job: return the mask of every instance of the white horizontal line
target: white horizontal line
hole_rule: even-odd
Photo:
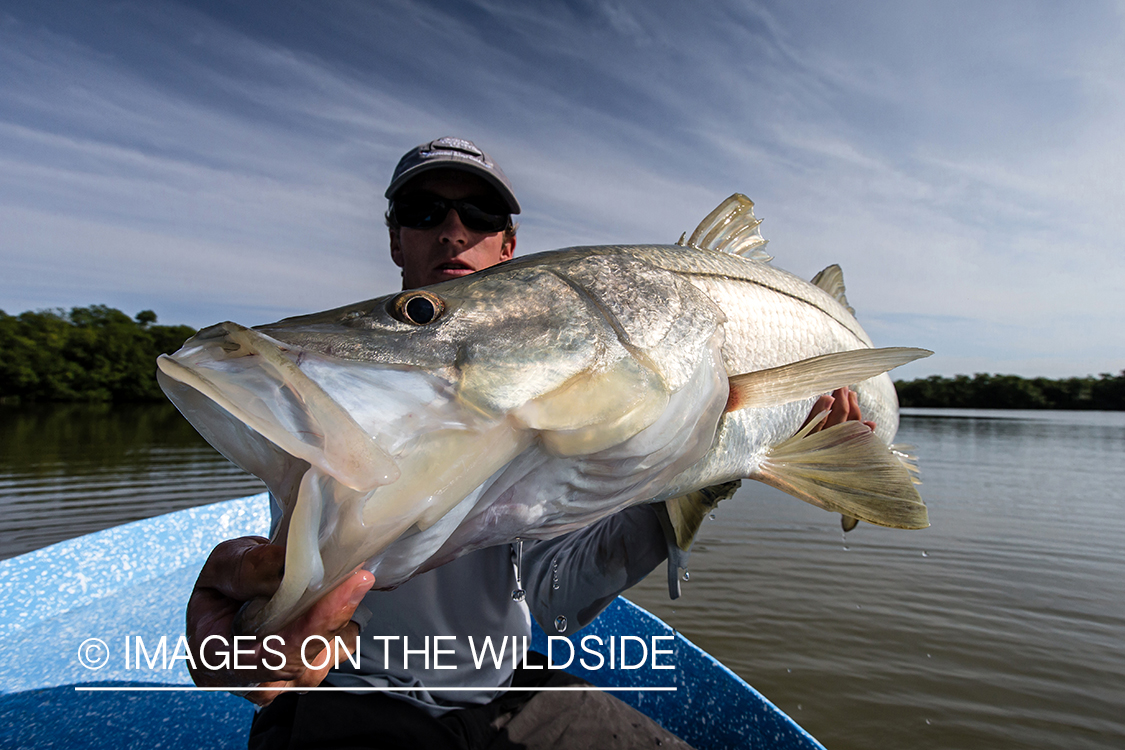
[[[439,692],[473,691],[478,692],[491,690],[513,692],[567,691],[580,692],[607,692],[678,691],[677,686],[615,687],[580,686],[512,687],[505,688],[471,687],[346,687],[329,686],[307,687],[217,687],[177,686],[74,686],[75,691],[90,692],[251,692],[255,691],[302,692],[414,692],[422,691]]]

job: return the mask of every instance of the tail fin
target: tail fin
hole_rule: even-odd
[[[929,526],[926,506],[915,488],[914,478],[901,460],[862,423],[850,421],[810,434],[818,420],[814,420],[789,440],[773,448],[750,478],[763,482],[822,508],[877,525],[918,530]]]

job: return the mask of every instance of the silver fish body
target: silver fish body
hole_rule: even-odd
[[[287,546],[284,582],[276,595],[246,616],[247,628],[266,633],[288,623],[361,563],[373,572],[379,588],[390,588],[469,551],[518,539],[548,538],[580,528],[632,504],[673,500],[695,490],[747,477],[763,480],[811,502],[873,523],[907,527],[926,526],[925,510],[906,469],[889,449],[897,426],[897,401],[886,369],[918,356],[918,350],[875,350],[838,293],[804,281],[763,261],[749,200],[733,196],[717,236],[672,246],[608,246],[575,248],[525,257],[457,280],[252,329],[226,323],[206,329],[159,363],[161,387],[204,436],[237,465],[262,478],[286,511],[274,538]],[[807,436],[801,428],[818,394],[849,383],[858,391],[862,411],[878,425],[876,436],[852,423]],[[723,250],[749,247],[759,254],[749,259]]]

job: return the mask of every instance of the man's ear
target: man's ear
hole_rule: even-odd
[[[401,269],[404,265],[404,259],[399,236],[399,232],[397,229],[388,227],[390,247],[390,252],[392,260]]]
[[[514,235],[504,241],[500,255],[500,260],[505,261],[509,260],[513,257],[516,244],[516,236]]]

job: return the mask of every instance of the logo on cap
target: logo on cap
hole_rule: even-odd
[[[430,158],[443,155],[443,152],[456,151],[481,161],[487,165],[492,166],[486,155],[471,142],[466,140],[452,137],[445,137],[430,142],[419,154],[425,158]]]

